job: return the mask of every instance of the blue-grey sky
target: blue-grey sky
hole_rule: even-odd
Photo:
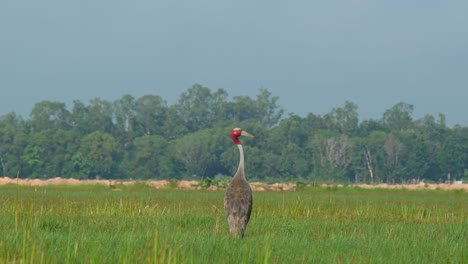
[[[278,102],[285,110],[303,116],[310,112],[322,115],[343,104],[347,100],[358,104],[360,119],[380,118],[385,110],[401,101],[415,105],[414,118],[419,118],[426,114],[445,114],[449,125],[468,125],[468,0],[328,0],[324,1],[296,0],[287,1],[261,0],[254,1],[190,0],[173,1],[165,0],[83,0],[75,1],[53,0],[2,0],[0,4],[0,115],[13,111],[27,118],[35,103],[45,100],[65,102],[70,110],[74,99],[87,103],[95,97],[112,101],[127,93],[137,97],[149,94],[161,95],[170,104],[176,103],[180,94],[197,82],[212,89],[225,88],[231,97],[239,95],[256,96],[260,88],[265,88],[280,98]]]

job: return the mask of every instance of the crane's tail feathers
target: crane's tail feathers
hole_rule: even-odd
[[[236,237],[237,238],[242,238],[244,235],[246,227],[247,222],[245,217],[240,218],[230,215],[232,216],[229,216],[227,220],[228,220],[229,230],[232,236]]]

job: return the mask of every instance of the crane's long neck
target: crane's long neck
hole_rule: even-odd
[[[244,179],[245,179],[244,166],[244,153],[243,149],[242,144],[237,144],[238,148],[239,148],[240,158],[239,165],[237,171],[235,175],[235,177],[240,177]]]

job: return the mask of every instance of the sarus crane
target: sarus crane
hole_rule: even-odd
[[[252,209],[252,193],[250,185],[246,179],[244,169],[244,153],[242,145],[239,139],[240,136],[247,136],[252,138],[256,138],[247,132],[239,128],[234,128],[231,133],[232,139],[239,149],[240,155],[240,159],[238,169],[228,186],[227,185],[224,201],[224,206],[225,214],[229,226],[229,230],[232,236],[237,237],[243,237],[247,225],[249,221]]]

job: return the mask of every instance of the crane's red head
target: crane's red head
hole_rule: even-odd
[[[240,140],[239,142],[239,137],[242,136],[247,136],[252,138],[256,138],[254,136],[247,132],[242,130],[241,128],[234,128],[231,133],[232,140],[237,144],[241,144]]]

